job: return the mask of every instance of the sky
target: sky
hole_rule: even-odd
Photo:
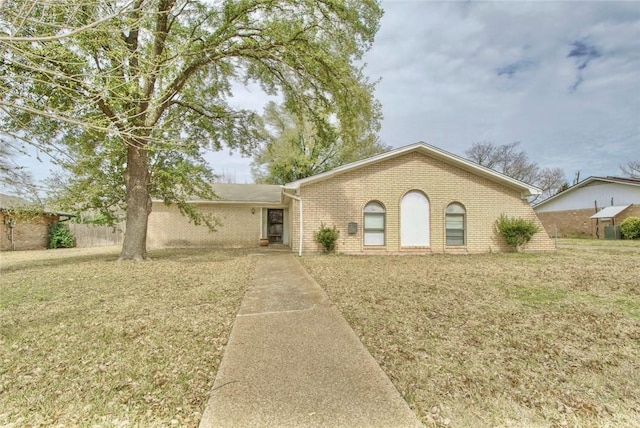
[[[519,148],[542,167],[561,168],[570,184],[579,170],[581,179],[591,176],[621,175],[620,165],[630,160],[640,160],[640,1],[586,1],[396,1],[382,1],[385,12],[372,49],[365,56],[365,73],[371,81],[378,81],[375,94],[381,103],[384,117],[380,134],[382,142],[395,148],[423,141],[460,156],[475,142],[492,142],[499,145],[520,141]],[[250,159],[223,151],[206,155],[213,169],[239,183],[251,183]],[[261,111],[269,99],[256,88],[239,88],[232,103]],[[33,172],[37,179],[48,175],[47,164],[39,164]]]
[[[383,1],[384,14],[374,45],[365,58],[365,73],[373,81],[379,80],[375,96],[381,101],[384,116],[380,137],[385,144],[398,147],[422,141],[462,156],[476,142],[492,142],[499,145],[520,141],[519,148],[542,167],[561,167],[570,183],[579,170],[581,179],[591,176],[621,175],[620,165],[630,160],[640,160],[640,2],[516,1],[475,2]],[[237,182],[250,182],[249,160],[236,155],[231,158],[224,152],[210,157],[217,171],[231,172]]]

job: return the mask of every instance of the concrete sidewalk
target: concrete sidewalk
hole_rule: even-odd
[[[254,284],[247,292],[236,319],[207,405],[199,428],[222,427],[416,427],[421,425],[404,400],[340,314],[331,304],[326,295],[291,254],[261,256],[256,269]]]

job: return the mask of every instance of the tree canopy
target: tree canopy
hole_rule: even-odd
[[[146,259],[146,234],[152,196],[174,203],[197,223],[216,224],[198,213],[187,201],[189,196],[211,197],[211,172],[203,157],[204,150],[218,150],[225,146],[249,154],[263,138],[258,113],[236,107],[231,102],[234,85],[256,82],[268,94],[281,96],[289,110],[308,118],[322,135],[332,132],[335,122],[346,135],[357,134],[349,130],[362,126],[358,112],[374,110],[373,87],[357,63],[372,44],[382,12],[376,0],[218,0],[6,0],[0,4],[0,49],[3,55],[0,70],[0,133],[4,136],[16,135],[52,154],[70,173],[59,182],[63,200],[76,209],[96,208],[112,216],[125,211],[127,226],[121,259]]]
[[[520,142],[515,142],[502,145],[497,145],[491,142],[477,142],[472,145],[472,147],[465,151],[465,155],[471,160],[481,165],[495,170],[515,179],[534,185],[540,188],[543,192],[537,199],[545,199],[555,194],[564,189],[567,184],[564,172],[559,168],[552,168],[546,167],[541,169],[536,162],[529,160],[526,152],[517,149]]]
[[[343,130],[339,123],[332,123],[329,119],[333,113],[329,110],[325,110],[325,115],[320,118],[328,123],[318,125],[313,119],[303,114],[298,114],[284,106],[271,101],[265,108],[263,118],[265,125],[264,131],[265,141],[256,151],[252,164],[252,171],[255,181],[273,184],[283,184],[323,172],[341,165],[362,159],[389,149],[378,140],[376,135],[379,128],[380,110],[378,105],[374,105],[372,110],[359,112],[357,120],[358,125]]]
[[[7,142],[3,142],[0,146],[0,190],[9,192],[15,195],[27,198],[36,202],[39,196],[31,174],[16,162],[15,157],[20,153],[12,145]]]

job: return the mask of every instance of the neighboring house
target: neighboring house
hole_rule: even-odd
[[[612,177],[589,177],[574,186],[535,205],[534,209],[550,236],[567,237],[586,237],[605,238],[604,227],[611,225],[619,225],[626,218],[632,216],[640,216],[640,179]]]
[[[163,205],[161,201],[155,201],[149,221],[148,242],[150,246],[192,245],[255,246],[260,238],[287,245],[298,254],[319,252],[321,248],[314,240],[314,234],[323,224],[336,227],[341,232],[335,251],[350,254],[400,254],[469,253],[511,251],[496,231],[495,222],[501,214],[528,219],[541,224],[527,201],[527,197],[541,193],[539,189],[424,143],[417,143],[336,168],[330,171],[280,186],[215,184],[214,189],[221,199],[213,201],[193,201],[201,209],[219,216],[222,224],[216,233],[207,232],[206,227],[193,225],[180,215],[176,207]],[[526,248],[531,251],[549,251],[555,248],[545,232],[535,235]]]
[[[0,194],[0,224],[2,227],[2,233],[0,233],[0,251],[15,250],[24,250],[43,249],[47,248],[49,225],[69,217],[68,214],[49,212],[21,198],[4,194]]]

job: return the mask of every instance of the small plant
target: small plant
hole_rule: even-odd
[[[50,224],[49,229],[49,236],[47,248],[51,249],[60,248],[71,248],[75,246],[73,236],[69,228],[66,224],[57,222]]]
[[[314,233],[314,241],[322,245],[324,253],[331,253],[335,251],[336,243],[339,237],[339,232],[334,225],[331,229],[322,222],[320,229]]]
[[[510,218],[503,214],[502,214],[496,222],[496,226],[499,232],[505,239],[508,244],[514,247],[517,251],[524,245],[530,241],[534,234],[540,231],[540,229],[533,221],[520,218]]]
[[[627,239],[640,239],[640,217],[628,217],[621,223],[620,228],[622,235]]]

